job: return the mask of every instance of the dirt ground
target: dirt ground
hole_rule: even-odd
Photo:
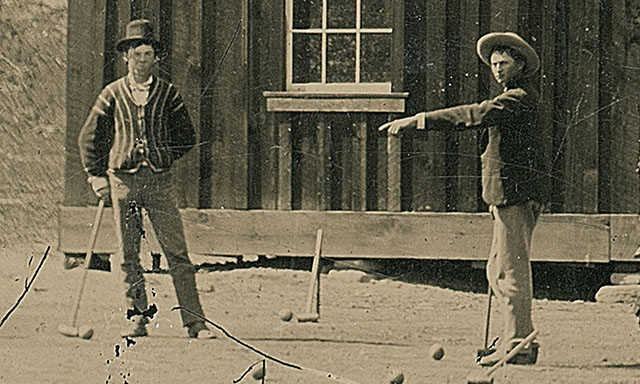
[[[474,368],[473,355],[481,343],[486,302],[486,295],[380,278],[352,270],[332,270],[321,276],[321,320],[317,323],[283,322],[277,314],[284,308],[300,314],[304,307],[310,272],[302,270],[263,268],[244,269],[198,273],[197,282],[207,317],[237,338],[275,358],[302,367],[296,370],[268,360],[265,383],[337,383],[337,379],[323,377],[317,370],[358,384],[389,383],[392,372],[403,372],[406,383],[465,383],[467,374]],[[161,273],[147,273],[149,298],[159,309],[150,326],[150,335],[128,346],[118,335],[114,312],[120,299],[120,286],[108,272],[90,270],[78,322],[92,327],[96,333],[91,340],[63,337],[56,331],[59,324],[68,324],[82,271],[78,269],[67,271],[61,268],[62,254],[51,252],[27,297],[0,330],[0,383],[232,383],[262,357],[218,331],[215,340],[189,340],[181,327],[178,313],[171,311],[176,301],[169,275]],[[532,367],[508,366],[499,370],[495,376],[497,383],[640,383],[640,332],[632,306],[576,301],[535,300],[533,312],[541,346],[538,364]],[[0,254],[2,291],[0,308],[8,310],[23,290],[26,278],[32,274],[46,247],[45,243],[3,248]],[[435,342],[444,346],[445,356],[441,361],[432,360],[427,351]],[[258,382],[249,375],[240,382]],[[499,326],[496,320],[492,326],[494,336]],[[500,317],[496,309],[493,319]]]
[[[168,274],[147,274],[149,299],[160,308],[150,327],[150,337],[137,339],[135,344],[126,345],[118,335],[114,311],[120,299],[121,287],[110,273],[90,270],[78,322],[92,327],[96,335],[90,340],[63,337],[56,331],[59,324],[69,324],[82,270],[62,270],[62,255],[56,251],[57,208],[63,200],[66,9],[65,0],[1,0],[0,9],[0,229],[0,315],[4,315],[17,301],[47,246],[53,247],[40,273],[25,298],[0,329],[0,383],[232,383],[262,357],[219,332],[216,340],[189,340],[180,325],[179,314],[171,309],[177,303]],[[277,313],[284,308],[297,312],[303,311],[310,272],[299,270],[254,267],[202,273],[196,277],[207,317],[239,339],[274,357],[304,368],[296,370],[268,360],[265,383],[337,383],[336,376],[361,384],[389,383],[391,371],[404,373],[406,383],[465,383],[465,377],[474,366],[475,350],[481,345],[487,296],[475,290],[455,290],[378,276],[374,278],[352,270],[333,270],[321,276],[321,320],[315,324],[280,321]],[[537,366],[500,368],[495,377],[497,383],[640,383],[640,331],[631,305],[612,305],[580,301],[535,299],[533,311],[541,348]],[[429,358],[428,348],[437,342],[445,348],[445,357],[439,361]],[[241,383],[257,382],[249,374]],[[546,289],[555,284],[551,281],[537,289]],[[494,322],[494,336],[500,325]],[[456,274],[446,268],[443,273]]]

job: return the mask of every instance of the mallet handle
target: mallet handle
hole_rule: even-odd
[[[319,283],[319,267],[322,249],[323,232],[322,229],[318,229],[317,233],[314,257],[312,267],[310,283],[308,291],[307,300],[307,309],[308,313],[315,313],[319,314]],[[313,304],[314,302],[314,295],[316,300],[315,309]]]
[[[104,207],[104,200],[100,199],[94,220],[90,237],[85,257],[84,269],[79,290],[78,290],[74,306],[72,313],[71,326],[75,328],[79,308],[82,295],[86,281],[88,270],[96,240],[97,239],[98,229],[102,218]]]

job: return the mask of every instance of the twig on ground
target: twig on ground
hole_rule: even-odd
[[[47,257],[48,253],[50,249],[50,246],[48,246],[43,255],[39,263],[30,280],[26,280],[24,289],[22,293],[18,298],[16,302],[3,317],[0,321],[0,326],[1,328],[10,316],[18,307],[30,289],[43,265]]]

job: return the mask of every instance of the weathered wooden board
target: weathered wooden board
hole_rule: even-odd
[[[248,113],[248,91],[248,0],[241,1],[215,2],[214,32],[208,43],[209,47],[214,44],[215,72],[204,82],[212,84],[213,106],[209,120],[203,123],[203,130],[205,123],[212,130],[211,139],[211,152],[212,156],[209,160],[211,183],[211,208],[248,208]]]
[[[479,21],[480,15],[479,0],[461,0],[459,18],[459,34],[460,42],[459,47],[458,84],[459,102],[465,104],[478,102],[478,68],[480,61],[476,53],[476,42],[479,37]],[[476,130],[465,130],[457,133],[457,171],[456,208],[457,212],[478,212],[480,178],[478,137],[481,133]]]
[[[628,215],[611,215],[611,261],[631,261],[640,262],[640,255],[635,255],[640,249],[640,215],[634,214]]]
[[[86,181],[86,175],[82,168],[77,141],[79,133],[88,114],[104,84],[104,57],[100,48],[105,46],[106,14],[107,1],[103,0],[90,2],[75,0],[70,0],[68,5],[67,62],[67,85],[66,89],[67,111],[67,119],[65,149],[66,154],[64,204],[69,206],[93,204],[96,199]]]
[[[429,0],[425,2],[426,27],[424,40],[426,44],[425,82],[424,97],[425,103],[423,110],[427,111],[446,107],[446,86],[447,82],[445,69],[446,47],[446,23],[447,19],[445,2],[436,0]],[[413,175],[414,175],[413,184],[414,208],[426,207],[434,211],[446,211],[445,190],[445,133],[432,131],[427,133],[426,141],[418,140],[414,141],[414,152],[424,159],[414,164]]]
[[[610,158],[602,160],[609,162],[610,178],[606,182],[610,183],[610,204],[612,212],[623,213],[636,213],[640,211],[640,184],[635,170],[639,156],[640,122],[640,95],[637,88],[640,83],[640,27],[633,19],[640,9],[640,3],[620,0],[614,0],[611,6],[612,16],[610,53],[611,93],[611,131],[609,135]]]
[[[566,186],[565,193],[565,212],[578,212],[593,213],[598,211],[598,138],[599,119],[598,115],[599,55],[599,3],[587,0],[569,0],[568,5],[568,39],[567,43],[568,57],[568,76],[567,81],[568,101],[564,136],[566,137],[565,148],[565,165],[564,174]]]
[[[181,92],[184,102],[188,109],[199,143],[201,121],[202,95],[208,85],[203,81],[202,62],[202,24],[193,20],[201,21],[203,17],[201,2],[197,0],[173,2],[174,8],[161,13],[168,13],[171,17],[171,31],[166,30],[167,26],[164,26],[166,32],[171,32],[170,49],[171,54],[175,57],[170,68],[172,81]],[[176,184],[180,185],[178,198],[180,207],[198,207],[200,170],[200,146],[198,145],[188,153],[174,165],[173,173]]]
[[[263,254],[286,256],[313,256],[316,229],[324,230],[323,255],[330,258],[401,258],[467,260],[484,260],[488,256],[491,241],[492,221],[489,214],[436,213],[411,213],[290,211],[186,210],[182,211],[189,251],[193,253],[222,255]],[[543,215],[534,233],[532,256],[533,261],[576,262],[609,262],[609,215]],[[60,213],[61,230],[60,237],[60,250],[67,253],[82,253],[85,248],[96,208],[62,207]],[[115,250],[117,245],[110,211],[105,214],[95,251],[109,253]]]

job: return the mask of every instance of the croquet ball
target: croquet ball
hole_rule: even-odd
[[[265,370],[264,372],[263,366],[261,366],[254,370],[252,376],[255,380],[259,380],[263,379],[265,375]]]
[[[283,309],[278,312],[278,314],[279,318],[283,321],[287,322],[291,320],[293,318],[293,314],[290,310],[286,309]]]
[[[439,360],[443,358],[445,353],[444,348],[439,344],[434,344],[429,348],[428,352],[431,357],[435,360]]]
[[[80,337],[83,339],[89,339],[92,337],[93,333],[93,329],[86,325],[83,325],[79,327],[78,332],[79,337]]]

